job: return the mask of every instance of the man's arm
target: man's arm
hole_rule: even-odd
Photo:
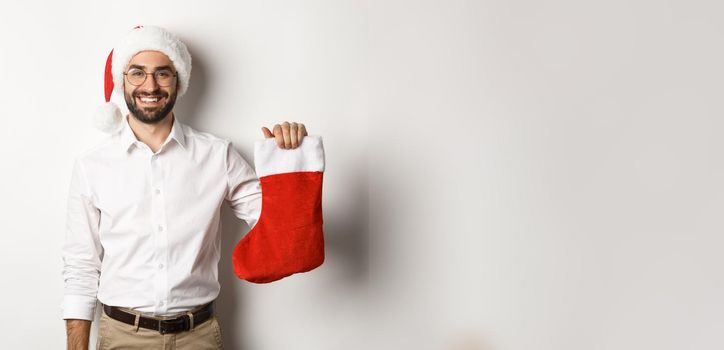
[[[100,211],[93,205],[92,194],[83,165],[80,160],[75,160],[68,198],[65,241],[62,248],[63,272],[65,287],[63,302],[63,317],[66,321],[68,344],[68,349],[88,349],[90,326],[95,314],[96,298],[103,250],[99,240]]]
[[[87,350],[89,345],[89,337],[90,333],[91,321],[86,320],[70,319],[66,319],[67,345],[67,350]]]

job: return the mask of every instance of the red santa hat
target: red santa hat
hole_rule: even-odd
[[[124,73],[130,60],[138,53],[142,51],[158,51],[164,53],[172,61],[178,76],[178,97],[182,96],[187,91],[192,65],[191,57],[186,46],[178,37],[164,29],[156,26],[144,26],[136,26],[109,54],[105,66],[104,86],[106,103],[99,107],[95,113],[93,119],[96,128],[107,133],[112,133],[120,129],[123,121],[120,109],[116,104],[110,101],[113,91],[123,94]]]

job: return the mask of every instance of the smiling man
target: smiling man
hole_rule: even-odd
[[[97,349],[220,349],[222,345],[220,327],[214,311],[214,301],[219,294],[218,269],[220,250],[220,205],[227,201],[235,214],[253,229],[238,243],[232,257],[233,268],[239,278],[256,283],[266,283],[316,268],[324,261],[321,204],[321,190],[324,155],[320,137],[308,136],[304,124],[285,122],[262,130],[263,139],[255,144],[256,171],[247,163],[227,140],[194,129],[180,122],[174,113],[175,101],[187,91],[191,69],[191,57],[185,45],[174,35],[159,27],[136,27],[108,56],[105,79],[106,103],[96,117],[96,126],[110,135],[104,141],[77,157],[74,165],[69,194],[66,238],[63,251],[65,289],[63,307],[69,349],[86,349],[97,300],[102,304]],[[123,94],[129,113],[124,117],[110,99],[113,91]]]
[[[164,119],[173,109],[177,95],[176,89],[177,75],[173,68],[173,62],[164,54],[157,51],[141,51],[131,59],[126,75],[128,84],[125,88],[124,97],[130,113],[137,119],[146,124],[154,124]],[[150,74],[154,79],[146,79]],[[145,88],[143,86],[147,82]]]
[[[128,122],[136,137],[150,147],[151,151],[156,152],[167,137],[175,119],[172,112],[178,93],[177,85],[178,79],[171,60],[164,53],[157,51],[141,51],[132,58],[125,73],[124,96],[131,117]]]

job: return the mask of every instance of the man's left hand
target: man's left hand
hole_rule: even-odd
[[[293,149],[297,148],[307,134],[304,124],[294,122],[290,123],[285,121],[284,123],[273,125],[273,133],[267,127],[261,127],[265,138],[275,138],[278,146],[283,149]]]

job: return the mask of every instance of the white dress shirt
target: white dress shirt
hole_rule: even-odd
[[[171,132],[156,154],[145,144],[137,140],[126,119],[121,131],[109,136],[105,141],[76,158],[69,193],[66,238],[62,251],[64,265],[65,293],[62,307],[64,319],[93,319],[97,300],[109,305],[125,307],[157,315],[165,315],[186,311],[215,299],[219,295],[218,264],[220,253],[220,206],[224,200],[228,202],[236,216],[253,228],[261,213],[261,189],[255,171],[226,140],[193,129],[174,119]],[[294,153],[272,154],[286,151],[272,146],[273,138],[256,145],[271,151],[272,156],[264,157],[268,167],[279,167],[279,159],[299,167],[300,159],[294,159]],[[323,153],[320,139],[307,136],[302,144],[317,161],[317,168],[323,168]]]

